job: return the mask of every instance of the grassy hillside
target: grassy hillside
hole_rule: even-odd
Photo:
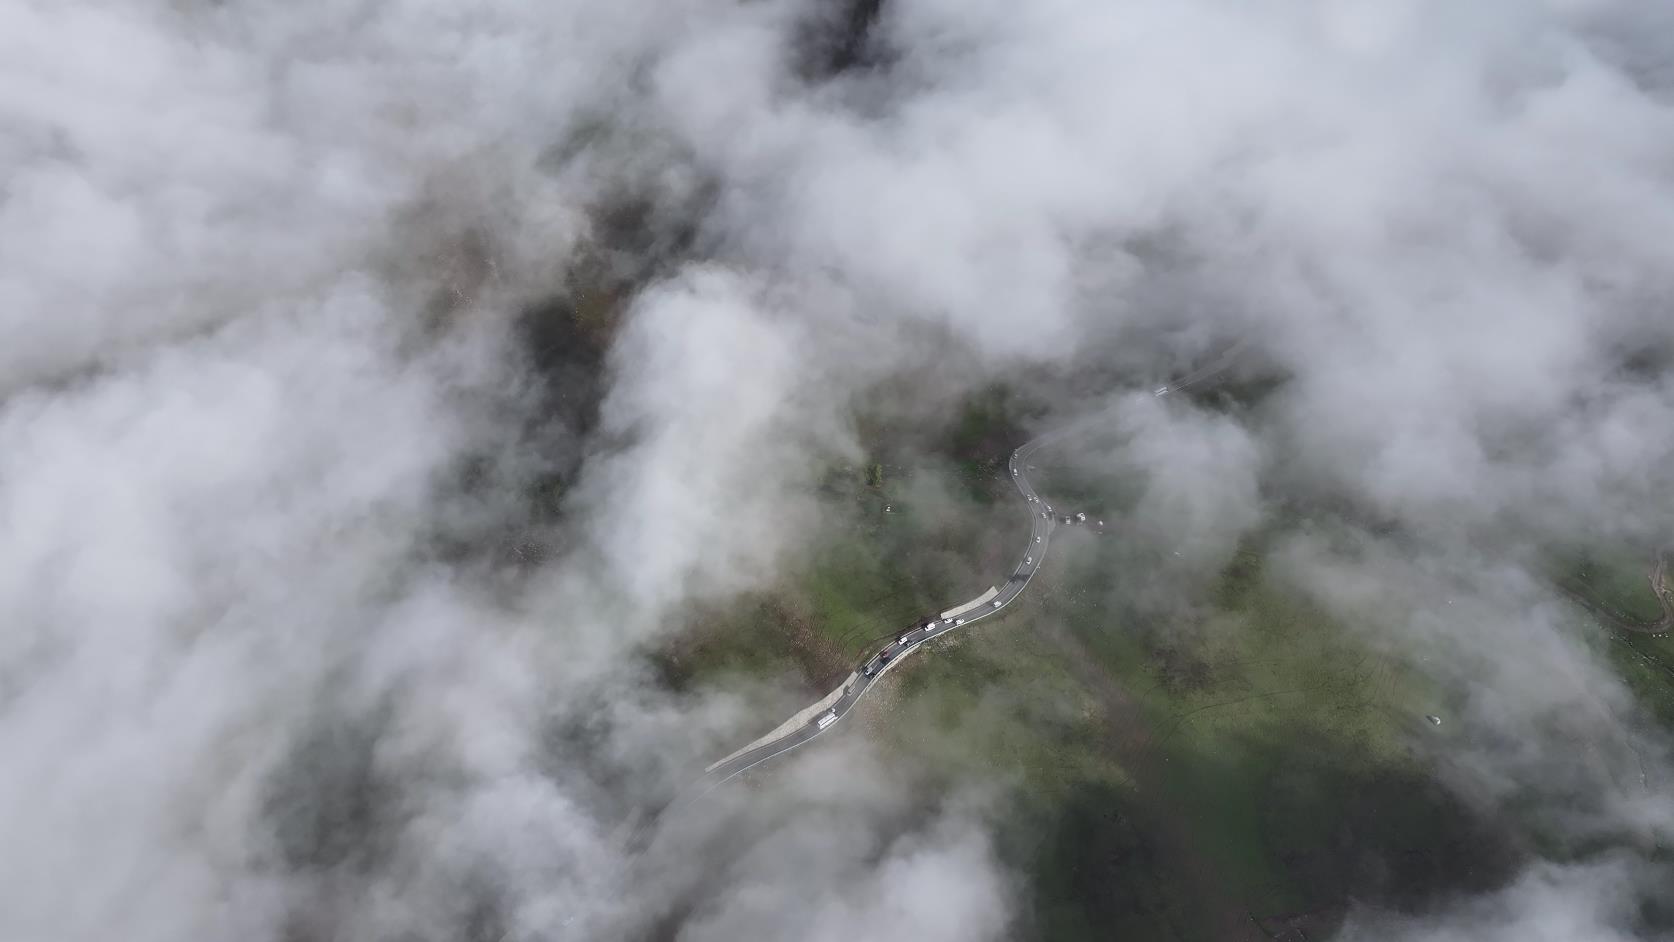
[[[1114,535],[1099,537],[1068,531],[1028,593],[1007,615],[936,642],[891,674],[845,730],[894,753],[932,795],[955,783],[983,783],[1000,791],[1000,852],[1031,882],[1023,935],[1038,939],[1220,939],[1325,936],[1351,898],[1405,906],[1446,892],[1491,886],[1509,874],[1517,854],[1502,824],[1481,819],[1433,784],[1421,745],[1453,732],[1427,723],[1426,713],[1443,713],[1438,694],[1398,664],[1385,660],[1267,571],[1265,541],[1252,537],[1223,569],[1179,590],[1189,601],[1163,616],[1133,604],[1155,580],[1158,562]],[[1004,572],[1027,521],[1006,511],[1003,460],[973,457],[1006,414],[991,402],[974,407],[947,440],[952,453],[910,468],[879,461],[828,470],[821,489],[830,521],[817,547],[779,588],[733,613],[718,613],[662,657],[673,682],[713,681],[731,671],[798,675],[807,694],[822,693],[876,640],[989,584],[981,574]],[[1648,673],[1655,670],[1624,646],[1623,657]]]
[[[1260,548],[1252,545],[1222,573],[1196,625],[1146,626],[1118,613],[1095,545],[1092,560],[1055,559],[1017,613],[947,642],[899,673],[899,702],[883,704],[892,720],[883,727],[905,753],[923,756],[950,775],[997,777],[1013,786],[1008,852],[1034,880],[1033,934],[1044,939],[1130,937],[1141,938],[1257,938],[1292,924],[1327,925],[1350,896],[1400,903],[1443,889],[1490,884],[1504,875],[1511,853],[1493,832],[1430,783],[1411,737],[1443,734],[1423,720],[1434,696],[1417,680],[1358,645],[1353,636],[1265,576]]]

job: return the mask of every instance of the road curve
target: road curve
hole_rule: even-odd
[[[1068,430],[1056,430],[1029,441],[1013,452],[1007,465],[1010,476],[1029,509],[1031,524],[1029,539],[1017,563],[991,600],[968,612],[951,619],[936,618],[910,626],[881,647],[870,651],[846,682],[846,686],[828,709],[780,736],[734,755],[707,770],[695,789],[694,798],[752,768],[804,744],[835,727],[894,664],[926,642],[1002,612],[1023,593],[1044,560],[1053,532],[1059,524],[1059,514],[1052,513],[1027,478],[1027,460],[1037,449]]]
[[[1052,511],[1027,479],[1028,459],[1040,447],[1075,430],[1073,424],[1041,435],[1014,450],[1008,462],[1008,472],[1030,512],[1030,537],[1017,565],[1003,583],[997,584],[997,594],[977,608],[949,620],[939,617],[905,628],[883,646],[870,652],[847,680],[829,707],[777,736],[733,754],[710,766],[672,805],[691,802],[742,773],[809,742],[838,725],[880,678],[902,658],[926,642],[1001,612],[1020,596],[1044,561],[1054,531],[1066,514]],[[1151,391],[1159,397],[1195,384],[1226,369],[1237,356],[1239,344],[1209,365]]]

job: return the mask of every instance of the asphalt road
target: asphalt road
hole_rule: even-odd
[[[783,735],[741,753],[714,766],[685,793],[690,801],[748,770],[792,750],[835,728],[891,665],[927,641],[998,614],[1020,596],[1043,563],[1054,530],[1070,512],[1064,507],[1051,508],[1028,480],[1028,458],[1043,445],[1077,430],[1071,425],[1040,436],[1015,449],[1008,463],[1009,474],[1029,509],[1031,522],[1030,539],[1011,574],[998,587],[998,595],[978,608],[950,620],[936,619],[926,627],[922,622],[896,634],[890,642],[868,654],[848,687],[830,708]],[[1225,350],[1212,362],[1151,391],[1159,398],[1196,384],[1227,369],[1242,351],[1242,342]]]
[[[1037,437],[1014,451],[1008,465],[1011,478],[1029,508],[1031,524],[1029,540],[1011,573],[998,586],[998,595],[978,608],[948,620],[938,618],[926,627],[922,622],[899,633],[882,648],[872,651],[855,671],[853,680],[829,711],[818,714],[807,723],[775,739],[740,754],[709,770],[700,784],[703,793],[760,764],[800,746],[833,728],[847,715],[893,662],[930,640],[998,614],[1020,596],[1041,566],[1060,516],[1066,514],[1063,507],[1051,512],[1027,478],[1027,460],[1038,448],[1067,431],[1061,430]],[[822,726],[821,719],[831,714],[836,718]]]
[[[715,765],[671,803],[670,807],[687,804],[744,772],[796,748],[835,728],[890,666],[925,642],[1000,613],[1022,593],[1041,566],[1060,517],[1068,515],[1068,508],[1058,507],[1051,511],[1028,479],[1028,458],[1041,446],[1078,430],[1073,424],[1039,436],[1015,450],[1008,463],[1009,474],[1030,511],[1031,527],[1029,541],[1012,572],[998,588],[997,595],[974,610],[957,615],[951,624],[939,617],[928,628],[921,623],[897,634],[887,645],[870,653],[854,673],[854,680],[830,708],[784,734]],[[1159,398],[1196,384],[1229,368],[1241,351],[1241,342],[1226,350],[1212,363],[1151,391]],[[641,834],[649,829],[649,824],[642,826]],[[877,668],[867,673],[868,664]],[[827,715],[833,718],[822,725]]]

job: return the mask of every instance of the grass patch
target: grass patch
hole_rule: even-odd
[[[1438,709],[1439,694],[1400,664],[1385,659],[1267,571],[1264,541],[1253,539],[1212,581],[1181,590],[1198,603],[1164,617],[1128,604],[1156,574],[1133,562],[1144,554],[1118,540],[1065,539],[1024,598],[1003,617],[975,624],[927,647],[894,671],[858,725],[921,770],[927,795],[973,780],[998,785],[1007,805],[996,836],[1002,854],[1034,881],[1021,936],[1040,939],[1217,939],[1252,920],[1340,907],[1349,897],[1398,904],[1445,890],[1490,885],[1505,874],[1512,855],[1496,829],[1477,820],[1431,784],[1414,737],[1439,735],[1423,718]],[[694,671],[773,670],[784,664],[851,666],[875,641],[962,597],[958,581],[1008,564],[1024,520],[1001,519],[1002,505],[959,522],[922,518],[909,500],[911,471],[863,464],[828,475],[821,489],[839,524],[775,599],[741,615],[732,630],[743,640],[716,641]],[[968,408],[945,443],[962,479],[959,507],[975,507],[1004,487],[1004,397]],[[1058,476],[1055,502],[1077,487],[1110,500],[1110,485]],[[782,630],[784,622],[805,626],[803,636]]]
[[[812,650],[795,644],[794,614],[787,610],[782,600],[771,597],[755,597],[730,607],[726,611],[701,616],[694,627],[674,643],[651,652],[649,658],[665,684],[675,690],[687,690],[699,682],[725,684],[729,676],[762,677],[780,675],[816,676],[821,670]]]
[[[1552,566],[1554,577],[1561,587],[1584,597],[1602,608],[1605,613],[1634,623],[1651,624],[1661,619],[1663,611],[1651,588],[1648,575],[1655,561],[1648,553],[1637,553],[1621,548],[1571,548],[1560,552]]]
[[[684,687],[709,674],[800,671],[810,693],[822,693],[886,638],[986,587],[970,584],[970,574],[998,568],[984,558],[1021,541],[1027,523],[1020,504],[1015,516],[982,505],[975,494],[991,499],[998,486],[1009,487],[1001,470],[982,471],[930,461],[918,467],[867,459],[850,465],[833,465],[816,478],[825,524],[820,541],[774,588],[701,618],[682,638],[651,655],[671,684]],[[1004,391],[985,394],[959,424],[955,439],[974,437],[981,441],[1014,431],[1004,410]],[[913,501],[926,493],[934,496],[936,508],[922,513]],[[943,475],[926,490],[921,476]]]
[[[879,640],[911,622],[933,603],[924,598],[908,572],[891,564],[878,533],[861,533],[826,547],[800,582],[799,594],[813,610],[812,620],[819,634],[838,652],[854,661]]]
[[[884,722],[867,724],[897,754],[913,757],[942,788],[970,780],[1001,784],[1008,798],[998,837],[1004,855],[1034,878],[1024,936],[1038,939],[1219,938],[1236,922],[1338,907],[1351,895],[1393,901],[1439,890],[1431,875],[1497,877],[1510,853],[1429,782],[1412,737],[1438,734],[1424,719],[1440,695],[1399,664],[1385,660],[1266,571],[1266,542],[1254,539],[1209,583],[1189,590],[1202,603],[1167,622],[1124,607],[1123,597],[1149,577],[1130,548],[1113,538],[1063,543],[1029,592],[1005,617],[976,625],[929,647],[893,673]],[[945,586],[911,576],[915,558],[934,551],[935,527],[896,502],[903,516],[884,525],[880,515],[858,523],[852,542],[820,553],[808,583],[825,639],[845,652],[857,653],[880,625],[885,632],[949,600]],[[1035,475],[1057,504],[1083,490],[1090,501],[1120,501],[1120,488],[1090,476],[1074,479],[1040,455]],[[883,503],[896,481],[868,490]],[[1004,526],[989,522],[992,537],[1003,546]],[[1480,846],[1459,846],[1460,833]]]
[[[1616,633],[1607,649],[1612,665],[1649,715],[1663,727],[1674,730],[1674,646],[1668,638],[1656,638],[1628,633]]]
[[[1193,624],[1145,625],[1139,617],[1107,603],[1110,560],[1054,560],[1013,615],[980,626],[900,671],[901,704],[888,726],[899,750],[961,775],[1012,782],[1013,811],[1002,826],[1002,848],[1035,882],[1027,936],[1044,939],[1153,938],[1217,938],[1232,921],[1337,907],[1351,895],[1394,901],[1442,891],[1445,879],[1490,883],[1504,873],[1512,854],[1498,837],[1431,784],[1410,737],[1434,734],[1424,718],[1438,695],[1400,665],[1379,659],[1339,625],[1267,575],[1262,544],[1249,545],[1202,594],[1211,600]]]

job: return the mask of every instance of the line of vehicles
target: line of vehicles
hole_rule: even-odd
[[[963,625],[967,619],[960,617],[940,619],[932,616],[923,622],[908,629],[898,636],[893,644],[887,646],[863,665],[862,672],[865,677],[872,677],[893,657],[928,637],[939,626],[944,629]],[[994,607],[998,608],[1001,603],[995,600]],[[923,634],[915,640],[914,635]]]
[[[939,628],[943,630],[964,625],[967,619],[963,617],[949,617],[945,618],[931,617],[901,633],[892,644],[886,646],[862,665],[861,672],[865,677],[873,677],[894,657],[926,639]],[[1033,556],[1028,554],[1013,581],[1020,581],[1033,564]],[[988,602],[990,607],[996,610],[1002,608],[1007,599],[997,597]],[[1039,543],[1041,538],[1036,537],[1034,542]]]
[[[893,658],[926,639],[939,627],[943,630],[964,625],[967,619],[963,617],[930,617],[906,630],[865,662],[861,668],[862,675],[868,678],[877,676]],[[821,732],[839,719],[836,710],[832,709],[819,716],[815,722]],[[1051,519],[1052,506],[1043,503],[1038,495],[1026,494],[1027,501],[1044,506],[1040,514],[1043,519]],[[1029,554],[1012,581],[1020,581],[1033,565],[1033,555]],[[991,609],[998,610],[1006,603],[1005,598],[993,598],[989,603]],[[1013,476],[1018,476],[1020,472],[1014,456],[1010,469]],[[1033,536],[1034,544],[1042,543],[1041,536]],[[961,608],[942,614],[949,615]]]
[[[900,634],[895,640],[866,661],[860,670],[868,679],[876,676],[892,658],[930,637],[939,625],[944,630],[965,624],[967,618],[957,616],[973,611],[980,612],[982,603],[987,600],[993,610],[1001,609],[1009,598],[995,597],[999,590],[991,586],[982,596],[912,627]],[[1021,590],[1034,566],[1031,552],[1006,583],[1013,598]],[[826,730],[840,718],[837,707],[831,707],[813,720],[818,732]],[[1051,521],[1055,515],[1053,507],[1020,485],[1028,502],[1042,506],[1039,517]],[[1062,524],[1088,523],[1088,517],[1084,512],[1060,517]],[[1021,449],[1012,455],[1009,467],[1013,478],[1020,478],[1019,459]],[[1152,394],[1159,397],[1173,391],[1175,386],[1160,386]],[[1428,714],[1425,718],[1434,725],[1441,725],[1440,717]],[[843,688],[843,695],[852,697],[857,692],[853,686]],[[1043,544],[1042,536],[1033,537],[1033,544]],[[1094,524],[1101,532],[1104,524],[1101,519]],[[890,512],[893,508],[887,504],[884,512]],[[915,641],[913,636],[921,632],[921,636]],[[739,774],[736,770],[727,776]],[[1036,470],[1032,464],[1027,469]]]

